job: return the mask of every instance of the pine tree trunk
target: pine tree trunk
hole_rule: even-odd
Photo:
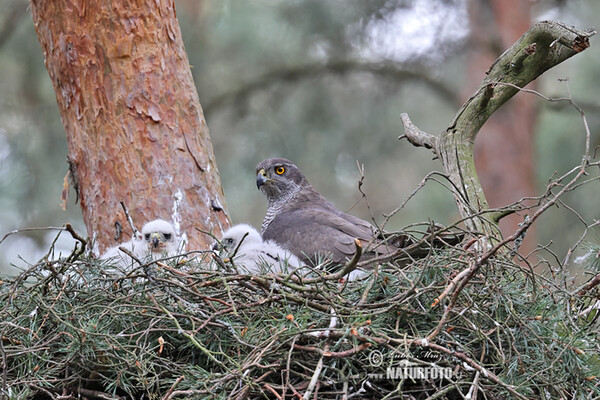
[[[33,20],[45,58],[45,62],[55,89],[57,101],[67,135],[71,173],[89,235],[96,240],[95,252],[129,239],[132,233],[120,204],[123,200],[138,230],[147,221],[160,218],[174,222],[176,229],[186,234],[190,249],[206,249],[213,239],[197,230],[212,231],[217,235],[229,225],[222,188],[208,131],[190,70],[172,0],[132,1],[77,0],[31,0]],[[123,227],[122,234],[116,227],[117,223]]]

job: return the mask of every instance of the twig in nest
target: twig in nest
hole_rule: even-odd
[[[182,271],[181,271],[166,264],[160,261],[156,261],[156,264],[160,267],[173,273],[173,274],[188,278],[192,276],[187,273]]]
[[[72,236],[72,237],[80,242],[84,245],[86,245],[88,241],[79,235],[74,229],[70,223],[66,223],[68,224],[65,224],[65,228]]]
[[[344,358],[349,357],[362,351],[371,346],[372,343],[366,342],[347,350],[338,352],[334,352],[328,351],[328,346],[323,350],[317,347],[312,346],[294,345],[294,349],[297,350],[312,352],[317,353],[326,358]]]
[[[89,240],[85,239],[78,234],[74,229],[70,223],[66,223],[68,224],[65,224],[65,229],[70,233],[72,237],[81,243],[81,246],[79,250],[74,252],[68,257],[67,262],[71,262],[79,258],[84,252],[86,248],[88,241]]]
[[[589,291],[600,284],[600,273],[596,275],[588,282],[575,291],[576,292],[578,296],[582,296],[586,294]]]
[[[341,278],[345,276],[356,269],[358,261],[359,261],[362,255],[362,245],[359,239],[355,238],[354,240],[355,246],[355,252],[352,259],[347,262],[343,269],[333,274],[329,274],[324,277],[326,279],[337,279]]]
[[[121,399],[123,397],[119,396],[115,396],[104,392],[82,388],[77,388],[77,392],[81,395],[88,397],[100,399],[111,400]]]
[[[133,232],[134,237],[136,237],[139,235],[139,231],[135,226],[131,217],[126,206],[125,205],[123,201],[121,201],[120,204],[123,210],[127,220]]]
[[[329,326],[327,329],[320,331],[322,330],[307,333],[307,335],[317,337],[329,337],[332,330],[333,330],[337,327],[338,318],[334,308],[331,308],[330,313],[331,311],[331,317]]]
[[[130,250],[123,246],[119,246],[119,250],[123,252],[134,260],[140,265],[146,265],[140,259],[133,254]]]
[[[305,288],[309,285],[318,282],[325,280],[337,280],[345,276],[356,269],[359,261],[362,255],[362,245],[359,239],[355,238],[354,240],[355,246],[355,252],[351,260],[348,261],[342,269],[335,273],[325,275],[320,277],[306,279],[302,281]],[[300,287],[297,288],[300,289]]]
[[[263,385],[265,389],[266,389],[270,392],[278,399],[283,400],[283,397],[273,388],[267,383],[264,383]]]
[[[323,363],[324,355],[322,355],[318,362],[314,372],[311,378],[309,385],[306,390],[303,397],[303,400],[308,400],[314,389],[318,381],[323,365]],[[327,351],[329,346],[327,344],[325,347],[325,351]]]
[[[162,400],[166,400],[170,399],[176,386],[185,378],[184,376],[180,376],[173,384],[167,392],[162,398]]]
[[[219,240],[212,232],[203,230],[196,227],[196,231],[201,232],[199,233],[205,234],[211,237],[213,240],[218,241],[220,241]]]
[[[361,297],[361,298],[357,304],[357,307],[359,307],[366,303],[369,293],[373,287],[374,284],[376,279],[374,278],[379,275],[378,274],[379,269],[379,265],[377,265],[374,270],[373,275],[373,277],[369,280]]]
[[[222,270],[227,270],[227,267],[224,262],[219,255],[213,253],[211,256],[212,258],[218,265]]]
[[[516,391],[514,387],[504,382],[496,375],[467,356],[462,352],[449,349],[443,346],[427,341],[427,338],[422,340],[416,340],[412,343],[419,346],[433,349],[464,361],[465,363],[479,372],[486,378],[495,383],[501,386],[511,393],[516,398],[524,400],[528,399]]]
[[[14,234],[25,232],[39,231],[48,230],[56,230],[61,231],[65,230],[65,227],[36,227],[32,228],[28,228],[13,230],[5,234],[0,240],[0,244],[5,241],[8,237]]]
[[[182,328],[179,322],[171,312],[163,306],[158,303],[153,295],[150,295],[149,297],[156,307],[162,310],[176,326],[179,333],[186,337],[191,343],[203,353],[212,361],[226,370],[228,370],[227,366],[213,355],[213,352],[205,347],[195,338],[193,334],[187,331]],[[220,352],[217,354],[225,355],[224,353]]]
[[[477,399],[478,388],[479,382],[480,373],[481,372],[477,371],[474,378],[470,389],[468,393],[466,398],[469,399]]]
[[[431,305],[432,308],[437,306],[446,296],[453,292],[453,291],[456,287],[462,278],[468,274],[470,270],[470,267],[462,271],[453,278],[445,289],[440,296],[437,297]]]

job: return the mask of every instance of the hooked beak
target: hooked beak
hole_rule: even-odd
[[[269,181],[265,170],[264,169],[260,169],[257,174],[256,183],[257,184],[257,188],[259,189],[265,184]]]
[[[160,235],[157,233],[153,233],[151,239],[152,246],[153,248],[157,248],[159,247],[160,239]]]
[[[212,246],[211,248],[213,251],[217,251],[221,249],[220,248],[219,242],[215,242]]]

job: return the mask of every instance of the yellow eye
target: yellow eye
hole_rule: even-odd
[[[279,166],[275,168],[275,172],[279,175],[281,175],[285,172],[285,168],[283,166]]]

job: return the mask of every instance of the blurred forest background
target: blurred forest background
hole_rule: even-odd
[[[481,83],[490,64],[537,20],[556,19],[585,30],[600,21],[600,2],[593,0],[500,1],[496,0],[377,0],[366,1],[276,0],[176,0],[177,13],[196,85],[210,130],[226,197],[228,213],[234,223],[247,222],[259,227],[266,209],[266,201],[255,185],[255,165],[264,158],[278,156],[293,160],[317,189],[342,209],[368,220],[370,212],[362,197],[356,185],[360,177],[356,161],[365,167],[365,190],[376,221],[399,206],[429,172],[442,168],[429,152],[397,139],[403,132],[399,114],[406,111],[417,126],[433,135],[445,130],[460,106]],[[66,139],[48,74],[25,0],[0,0],[0,239],[11,230],[33,227],[60,226],[69,221],[81,233],[86,231],[72,191],[65,211],[60,206],[64,178],[68,170]],[[520,93],[511,101],[519,116],[500,112],[484,126],[477,143],[477,162],[482,168],[481,179],[492,206],[501,206],[523,197],[542,194],[548,180],[555,172],[563,173],[581,161],[585,133],[580,115],[565,103],[549,102],[530,94]],[[533,87],[547,96],[562,97],[571,95],[586,112],[594,146],[600,144],[600,49],[594,36],[588,50],[546,73]],[[545,214],[530,237],[533,243],[552,244],[560,258],[582,233],[585,227],[568,206],[588,221],[598,218],[599,185],[595,182],[563,197],[564,206]],[[449,190],[431,181],[387,225],[388,231],[429,219],[452,225],[459,217]],[[11,235],[0,246],[0,271],[8,272],[11,264],[23,267],[45,254],[58,233],[49,229]],[[72,244],[66,236],[57,242],[56,251],[70,252]],[[492,132],[495,123],[505,135]],[[600,240],[592,231],[587,240]],[[516,189],[509,191],[503,188],[513,183]]]

